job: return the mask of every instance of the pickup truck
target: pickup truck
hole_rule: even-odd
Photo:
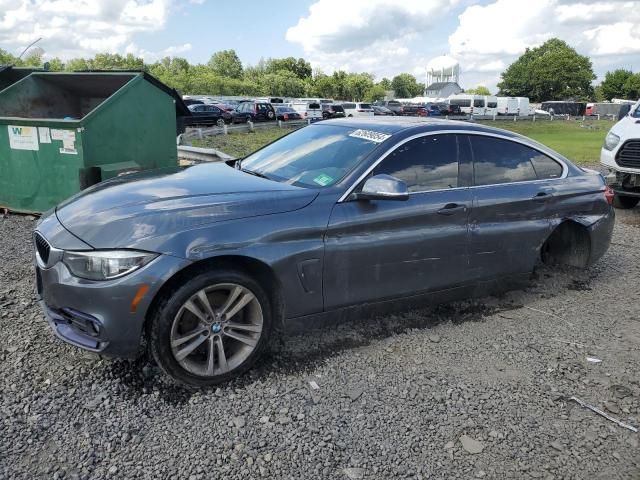
[[[616,208],[627,209],[635,207],[640,202],[640,100],[631,108],[630,113],[613,126],[606,136],[601,152],[600,163],[610,171],[605,177],[608,185],[613,189],[615,195],[613,204]]]

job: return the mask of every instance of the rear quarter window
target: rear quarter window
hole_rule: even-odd
[[[537,180],[538,178],[531,159],[541,155],[540,152],[524,145],[512,141],[479,135],[470,135],[473,157],[474,184],[478,186],[520,182],[525,181]]]

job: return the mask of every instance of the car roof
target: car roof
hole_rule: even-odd
[[[497,133],[504,136],[513,137],[521,137],[521,136],[505,130],[469,122],[441,119],[418,117],[409,117],[396,116],[392,117],[352,117],[344,119],[331,119],[322,121],[318,124],[337,125],[353,128],[373,130],[391,134],[395,134],[400,132],[417,133],[450,129],[476,131],[488,133]]]

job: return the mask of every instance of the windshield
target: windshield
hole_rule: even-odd
[[[241,161],[241,168],[276,181],[308,188],[318,188],[331,186],[338,182],[383,141],[391,135],[378,132],[363,131],[359,129],[332,125],[311,125],[298,130],[247,157]]]
[[[640,118],[640,105],[639,104],[633,112],[632,115],[633,118]]]

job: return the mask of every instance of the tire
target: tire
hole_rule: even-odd
[[[273,120],[275,116],[274,112],[270,111],[267,114],[268,121],[269,120]]]
[[[225,124],[225,122],[223,118],[219,118],[216,122],[216,126],[221,127],[223,127]]]
[[[635,207],[640,201],[640,197],[622,196],[615,193],[613,204],[614,207],[620,209],[631,209]]]
[[[193,387],[207,387],[221,384],[241,375],[253,366],[268,344],[273,325],[271,303],[262,286],[248,275],[240,271],[229,269],[221,269],[197,274],[184,284],[161,299],[152,317],[149,340],[151,353],[161,369],[176,382]],[[225,309],[225,302],[231,299],[225,310],[232,315],[225,320],[226,314],[214,317],[210,322],[205,323],[192,312],[197,311],[200,317],[206,316],[207,308],[201,300],[202,291],[211,307],[210,313],[217,315]],[[242,306],[248,295],[253,296]],[[234,298],[237,287],[240,291]],[[261,315],[261,326],[257,316]],[[178,358],[187,351],[183,358]],[[229,294],[224,296],[227,289]]]

